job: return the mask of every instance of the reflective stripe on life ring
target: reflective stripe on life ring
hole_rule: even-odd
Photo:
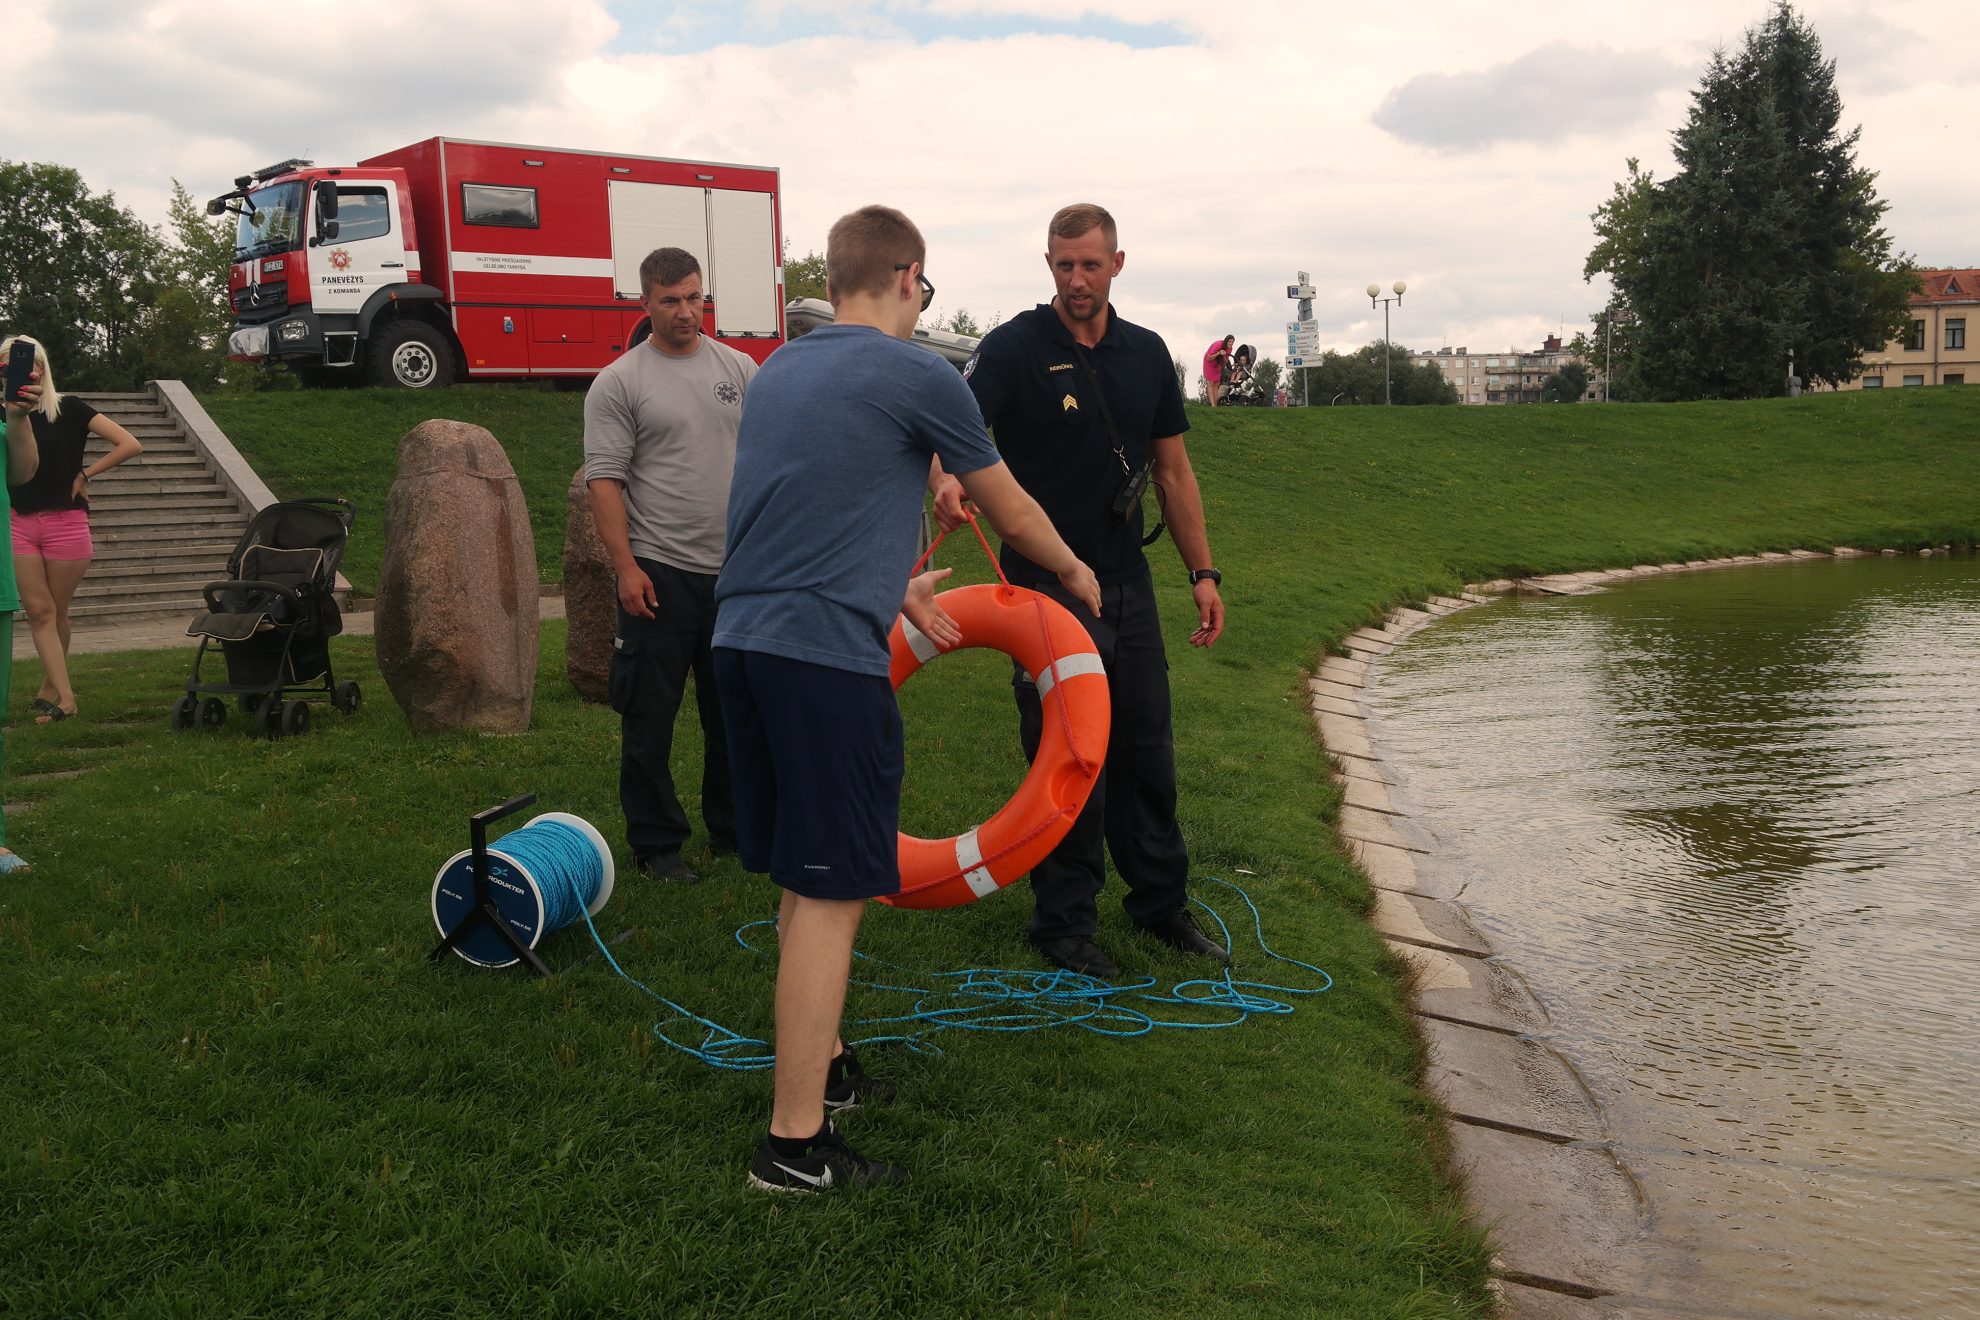
[[[959,906],[1006,886],[1044,859],[1069,831],[1104,766],[1112,713],[1104,667],[1087,632],[1066,608],[1042,594],[1022,588],[982,585],[941,592],[936,601],[962,630],[960,647],[986,647],[1002,651],[1035,677],[1044,714],[1039,749],[1022,783],[1006,805],[983,823],[952,839],[930,840],[900,834],[898,848],[901,890],[880,900],[893,906],[922,909]],[[891,633],[891,681],[896,689],[941,649],[901,617]]]

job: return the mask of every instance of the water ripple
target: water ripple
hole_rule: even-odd
[[[1970,559],[1875,560],[1648,579],[1598,597],[1510,601],[1448,619],[1383,661],[1370,684],[1371,725],[1451,865],[1472,878],[1466,899],[1501,951],[1547,1003],[1562,1048],[1605,1102],[1624,1157],[1645,1181],[1660,1225],[1698,1297],[1785,1314],[1866,1314],[1921,1316],[1963,1314],[1980,1292],[1980,1257],[1969,1240],[1980,1209],[1980,1013],[1970,962],[1980,939],[1980,702],[1980,565]]]

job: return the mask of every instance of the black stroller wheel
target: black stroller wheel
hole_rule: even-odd
[[[265,698],[265,694],[257,693],[248,693],[240,696],[237,701],[240,712],[245,717],[251,720],[257,715]]]
[[[338,686],[332,700],[333,707],[346,715],[358,712],[362,702],[362,694],[360,686],[356,681],[348,681]]]
[[[263,736],[272,740],[282,737],[282,702],[271,697],[262,702],[256,716],[256,730]]]
[[[218,729],[225,725],[227,717],[227,705],[220,698],[211,696],[201,699],[198,708],[198,722],[201,727],[207,729]]]
[[[310,714],[307,702],[299,700],[282,702],[281,727],[284,734],[293,736],[308,733],[310,726]]]
[[[196,726],[199,700],[191,694],[187,694],[174,704],[170,718],[171,727],[176,731],[188,731]]]

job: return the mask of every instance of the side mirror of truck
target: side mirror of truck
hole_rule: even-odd
[[[334,242],[339,235],[338,211],[339,203],[337,186],[332,180],[322,180],[317,183],[313,192],[316,221],[316,243]]]

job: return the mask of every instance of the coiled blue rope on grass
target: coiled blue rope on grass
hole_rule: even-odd
[[[1333,985],[1330,974],[1316,965],[1278,953],[1265,941],[1262,914],[1244,888],[1213,876],[1208,881],[1232,891],[1248,910],[1257,946],[1266,958],[1312,973],[1318,984],[1297,986],[1238,979],[1228,966],[1218,976],[1181,981],[1163,991],[1155,977],[1113,983],[1075,972],[1000,968],[971,968],[945,972],[919,972],[854,951],[855,964],[898,974],[909,983],[855,976],[850,983],[868,992],[906,996],[910,1003],[900,1012],[847,1021],[845,1034],[854,1046],[896,1042],[917,1053],[940,1054],[932,1038],[950,1030],[1010,1033],[1071,1027],[1111,1037],[1140,1037],[1162,1029],[1201,1030],[1236,1028],[1254,1016],[1291,1014],[1295,1000],[1326,993]],[[618,975],[677,1015],[654,1024],[651,1031],[663,1044],[713,1067],[732,1070],[767,1069],[775,1064],[770,1043],[743,1035],[689,1009],[626,973],[585,914],[585,922],[602,954]],[[751,942],[750,932],[776,928],[774,918],[746,924],[734,933],[739,946],[753,953],[768,953]],[[698,1044],[674,1039],[667,1031],[677,1020],[695,1024],[705,1030]],[[1220,913],[1200,898],[1191,900],[1216,923],[1224,948],[1232,948],[1230,929]],[[1219,1013],[1213,1021],[1177,1017],[1163,1006]],[[859,1036],[856,1028],[891,1028]]]
[[[540,818],[507,834],[489,851],[502,853],[525,868],[537,880],[545,908],[543,928],[547,935],[572,925],[594,903],[604,882],[598,854],[590,838],[574,827],[553,819]]]

